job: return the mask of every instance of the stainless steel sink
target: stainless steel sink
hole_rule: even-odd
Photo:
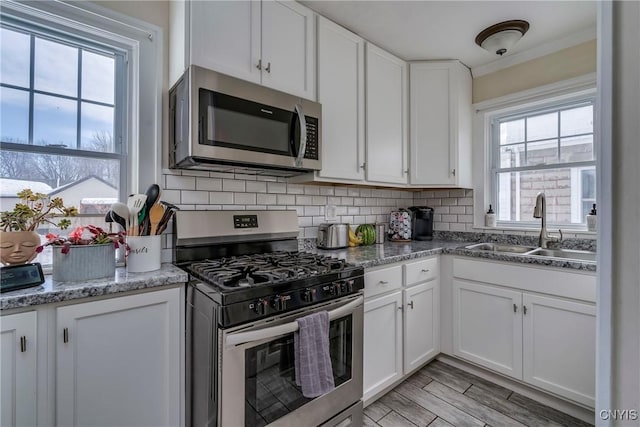
[[[550,249],[538,248],[527,253],[527,255],[558,258],[578,260],[582,261],[595,262],[596,260],[596,253],[594,252],[577,250],[563,249]]]
[[[466,249],[486,251],[497,252],[502,253],[523,254],[531,251],[537,248],[534,247],[524,246],[493,243],[481,243],[477,244],[466,246]]]

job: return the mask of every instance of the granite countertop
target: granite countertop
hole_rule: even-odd
[[[331,256],[343,259],[350,263],[367,268],[439,254],[448,254],[533,265],[539,265],[548,267],[567,268],[576,270],[596,272],[596,264],[592,262],[516,254],[498,253],[488,251],[470,250],[464,247],[478,242],[472,242],[444,240],[420,241],[405,242],[386,242],[382,245],[375,245],[333,250],[324,250],[316,249],[307,246],[305,250],[320,254]]]
[[[124,267],[116,268],[115,277],[74,283],[54,282],[49,274],[44,283],[39,286],[0,294],[0,310],[6,310],[16,308],[39,305],[119,293],[128,291],[153,288],[184,283],[188,282],[188,274],[179,268],[171,264],[162,264],[160,270],[142,273],[128,273]]]

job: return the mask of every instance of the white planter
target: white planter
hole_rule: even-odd
[[[113,278],[115,274],[115,248],[113,243],[108,243],[97,245],[74,245],[70,246],[70,251],[66,254],[62,253],[63,246],[56,246],[52,245],[53,253],[53,280],[63,282],[76,282],[109,277]]]

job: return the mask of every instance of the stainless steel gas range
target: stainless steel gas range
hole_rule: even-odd
[[[174,236],[174,263],[191,274],[187,294],[187,425],[231,427],[236,426],[362,426],[362,383],[363,269],[334,258],[297,251],[297,216],[295,211],[181,211],[176,214]],[[295,379],[294,334],[298,327],[296,319],[323,310],[327,311],[329,319],[329,349],[335,389],[316,398],[304,397]]]

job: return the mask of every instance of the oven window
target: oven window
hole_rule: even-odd
[[[312,400],[303,396],[300,387],[296,386],[294,362],[294,338],[292,333],[281,338],[247,350],[245,356],[245,426],[264,426],[284,416]],[[352,315],[331,322],[329,330],[330,354],[335,385],[336,387],[352,378]]]

